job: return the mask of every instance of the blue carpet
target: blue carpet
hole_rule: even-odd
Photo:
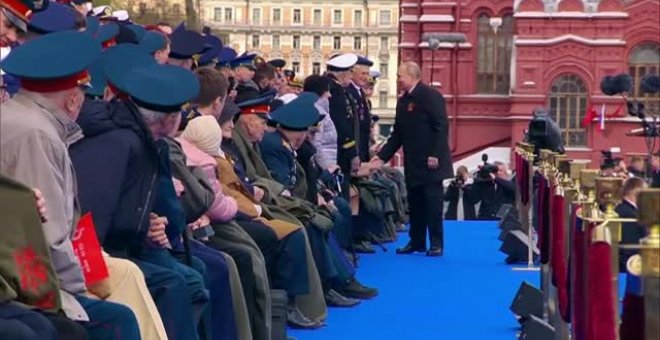
[[[401,233],[399,242],[387,246],[389,252],[361,256],[357,276],[366,285],[377,287],[381,291],[379,296],[352,309],[330,309],[326,328],[310,331],[289,330],[289,335],[300,340],[323,340],[416,339],[466,339],[515,340],[518,323],[508,308],[521,282],[526,280],[538,286],[539,272],[513,272],[510,267],[504,264],[504,255],[498,251],[501,242],[497,238],[499,230],[494,222],[445,222],[445,255],[440,258],[428,258],[420,254],[411,256],[395,255],[395,248],[406,243],[408,239],[407,235]]]

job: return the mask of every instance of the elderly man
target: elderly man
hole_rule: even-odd
[[[396,250],[398,254],[408,254],[426,250],[426,237],[427,229],[430,236],[431,246],[426,256],[443,256],[443,222],[442,218],[443,196],[442,180],[453,177],[451,157],[448,141],[448,123],[444,98],[439,92],[421,82],[421,71],[419,65],[407,61],[400,66],[397,76],[399,86],[404,92],[397,105],[394,127],[391,136],[378,154],[371,161],[372,168],[378,169],[402,147],[405,155],[404,166],[410,213],[410,242],[404,247]]]
[[[337,162],[344,174],[348,175],[354,173],[358,172],[360,164],[360,159],[358,153],[357,142],[355,138],[354,110],[348,98],[347,92],[345,88],[351,84],[351,68],[358,62],[358,57],[354,54],[345,54],[330,59],[327,63],[327,72],[326,77],[330,78],[330,86],[329,113],[337,132],[337,141],[338,145],[337,158]],[[348,179],[344,184],[342,192],[344,197],[348,199]]]
[[[369,69],[374,63],[366,58],[360,56],[352,69],[352,79],[350,85],[346,86],[346,91],[353,106],[357,119],[357,125],[358,129],[355,133],[359,157],[361,162],[368,162],[370,158],[369,155],[370,128],[371,124],[371,114],[368,99],[363,89],[367,84],[370,76]]]
[[[75,122],[85,97],[81,87],[90,80],[86,69],[100,55],[101,47],[91,36],[77,32],[62,32],[48,35],[25,44],[10,55],[3,63],[4,71],[21,79],[22,88],[14,98],[4,103],[1,118],[0,144],[3,151],[0,161],[0,171],[42,191],[49,204],[49,218],[43,227],[60,283],[63,308],[71,319],[81,321],[93,338],[111,338],[118,336],[124,339],[140,339],[140,334],[134,314],[128,307],[100,300],[87,290],[80,265],[74,254],[72,238],[79,214],[75,191],[76,181],[67,147],[83,137],[80,128]],[[33,66],[50,55],[48,68],[37,68]],[[116,328],[108,332],[107,323]],[[69,58],[60,58],[66,54]]]
[[[181,311],[192,310],[185,276],[178,271],[156,263],[138,259],[139,255],[153,250],[148,246],[147,230],[152,229],[154,219],[149,217],[148,212],[152,211],[155,195],[149,195],[157,189],[156,175],[159,167],[158,149],[154,143],[161,135],[148,133],[148,127],[141,118],[137,107],[129,98],[129,88],[126,79],[135,69],[157,64],[152,56],[135,45],[118,45],[105,52],[101,61],[103,70],[92,74],[99,93],[106,92],[107,102],[88,100],[83,107],[78,121],[86,137],[73,145],[70,150],[75,168],[78,174],[78,185],[81,208],[92,213],[99,239],[105,251],[117,257],[132,259],[144,273],[143,279],[155,299],[137,314],[142,336],[151,339],[162,339],[180,336],[186,332],[194,333],[195,328],[191,319],[181,317]],[[124,294],[136,306],[144,294]],[[141,214],[134,213],[135,206],[147,213]],[[106,178],[102,183],[97,178]]]

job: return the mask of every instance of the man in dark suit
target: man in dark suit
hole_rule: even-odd
[[[638,209],[637,202],[637,196],[639,192],[647,187],[647,183],[641,177],[631,177],[624,184],[622,195],[622,200],[615,209],[616,213],[622,218],[637,218],[637,213]],[[641,239],[646,237],[647,232],[644,226],[636,222],[625,222],[622,226],[622,233],[621,244],[631,245],[638,245]],[[630,257],[638,253],[638,250],[632,249],[620,249],[619,266],[620,272],[627,272],[627,262]]]
[[[418,64],[411,62],[405,62],[400,67],[397,75],[399,87],[405,92],[398,102],[392,134],[380,152],[370,161],[372,169],[378,169],[396,153],[399,148],[403,146],[404,156],[404,168],[410,211],[410,241],[405,247],[397,249],[397,254],[409,254],[426,250],[425,234],[428,228],[431,246],[426,256],[441,256],[443,252],[443,223],[442,219],[443,193],[442,180],[453,177],[452,161],[448,143],[448,123],[444,98],[439,92],[421,82],[421,71]]]

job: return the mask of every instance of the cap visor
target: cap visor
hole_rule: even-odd
[[[6,18],[15,26],[20,30],[23,32],[27,32],[27,23],[19,18],[10,11],[3,8],[2,9],[3,13]]]

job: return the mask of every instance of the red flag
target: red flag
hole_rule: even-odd
[[[96,233],[94,223],[90,212],[81,217],[76,230],[72,239],[73,248],[83,272],[86,284],[91,285],[108,277],[109,275],[108,271]]]
[[[590,103],[588,107],[587,107],[584,119],[582,121],[582,125],[583,127],[587,127],[594,119],[594,118],[598,117],[598,114],[594,107],[593,107]]]

